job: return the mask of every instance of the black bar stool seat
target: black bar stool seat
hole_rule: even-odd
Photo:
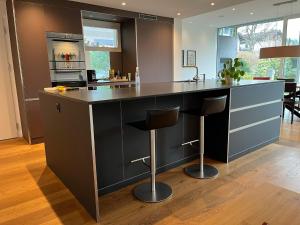
[[[226,106],[227,96],[222,96],[220,97],[216,97],[204,98],[200,107],[200,108],[184,111],[182,112],[192,115],[199,116],[200,118],[200,163],[198,164],[192,165],[184,169],[185,173],[194,178],[201,179],[203,179],[214,178],[218,176],[218,169],[210,165],[204,165],[204,127],[205,117],[213,114],[220,113],[224,111]]]
[[[148,131],[150,134],[150,156],[151,166],[150,164],[151,172],[151,182],[142,184],[136,186],[134,190],[134,194],[136,198],[144,202],[154,203],[163,201],[169,198],[172,194],[172,190],[170,186],[164,183],[156,182],[155,175],[156,177],[156,130],[162,128],[174,126],[178,121],[179,115],[179,111],[180,107],[174,107],[171,108],[147,110],[146,118],[145,120],[129,123],[129,125],[143,131]],[[141,160],[144,162],[145,157]],[[137,160],[133,160],[136,162]]]

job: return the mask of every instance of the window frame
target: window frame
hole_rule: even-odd
[[[253,25],[257,24],[270,22],[283,21],[283,26],[282,41],[281,45],[283,46],[287,45],[287,34],[288,20],[293,19],[300,18],[300,14],[295,14],[293,15],[280,17],[271,19],[261,20],[258,21],[241,24],[233,25],[232,26],[220,27],[217,30],[217,36],[219,36],[219,30],[227,27],[234,28],[236,31],[236,35],[237,33],[237,29],[240,27],[249,25]],[[281,64],[280,69],[279,76],[285,77],[286,76],[285,71],[285,63],[286,59],[282,58],[281,60]],[[299,71],[295,78],[298,83],[300,80],[300,73]],[[300,66],[300,58],[298,58],[298,62]],[[216,65],[216,71],[218,67]],[[218,61],[218,57],[216,60]],[[218,45],[217,48],[218,50]]]
[[[104,47],[97,47],[87,46],[84,44],[85,51],[99,51],[118,52],[122,52],[121,32],[121,27],[120,23],[114,22],[109,22],[97,20],[87,19],[83,19],[83,30],[85,26],[87,27],[104,28],[113,29],[117,30],[117,46],[116,48]]]

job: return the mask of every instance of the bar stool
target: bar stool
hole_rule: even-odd
[[[186,167],[184,170],[186,174],[194,178],[201,179],[215,178],[218,174],[218,169],[210,165],[204,165],[204,126],[205,118],[206,116],[222,112],[225,110],[226,104],[227,96],[222,96],[221,97],[203,98],[202,103],[201,108],[183,112],[189,114],[193,115],[200,116],[200,164],[197,164]]]
[[[156,137],[157,129],[173,126],[177,123],[179,116],[179,107],[175,107],[173,108],[161,109],[147,110],[146,119],[142,121],[133,122],[128,124],[142,131],[148,131],[150,135],[150,158],[151,163],[150,167],[151,171],[151,182],[141,184],[135,187],[134,192],[135,197],[143,202],[154,203],[163,201],[167,199],[172,195],[172,191],[171,187],[166,184],[160,182],[156,182]],[[131,162],[143,161],[145,164],[145,159],[149,157],[146,157],[139,160],[135,160]]]

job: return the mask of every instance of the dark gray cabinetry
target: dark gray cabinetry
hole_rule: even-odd
[[[134,100],[130,101],[122,102],[122,112],[123,118],[122,122],[123,126],[123,142],[124,158],[124,162],[125,178],[128,179],[135,177],[144,173],[148,173],[149,169],[144,165],[140,162],[134,163],[132,165],[131,161],[144,157],[149,156],[150,151],[149,142],[149,132],[139,130],[128,125],[128,123],[146,119],[146,110],[155,108],[155,98],[146,98],[144,99]]]
[[[116,183],[123,179],[123,168],[122,135],[121,121],[120,104],[118,101],[113,103],[109,103],[99,104],[93,105],[94,136],[95,138],[95,149],[97,161],[98,183],[100,189]]]
[[[97,182],[97,173],[95,169],[96,160],[92,142],[91,131],[92,127],[90,121],[90,114],[89,105],[85,103],[76,101],[72,101],[51,95],[41,94],[40,98],[42,113],[43,123],[46,128],[45,131],[45,142],[47,165],[63,182],[64,184],[73,194],[88,212],[98,221],[99,217],[98,187]]]
[[[138,64],[140,68],[141,81],[146,83],[161,82],[169,82],[173,80],[173,23],[169,22],[161,21],[151,21],[138,19],[137,22],[137,40],[138,60]]]
[[[43,125],[41,117],[41,114],[40,101],[33,100],[35,101],[26,101],[26,110],[28,123],[30,134],[31,139],[35,139],[42,138],[44,134],[43,131]]]
[[[178,122],[175,126],[158,130],[157,135],[157,166],[160,167],[176,162],[184,158],[184,153],[183,149],[181,145],[183,142],[183,129],[184,125],[183,120],[183,115],[181,114]],[[183,107],[183,95],[176,95],[172,96],[158,97],[156,99],[156,104],[158,108],[162,107],[163,108],[174,107],[178,106]]]
[[[82,30],[81,13],[80,9],[76,8],[68,8],[60,6],[54,6],[50,5],[52,6],[45,6],[45,31],[50,32],[65,33],[78,34],[82,34],[83,32]]]
[[[230,127],[229,134],[229,147],[228,160],[230,161],[240,157],[245,154],[272,142],[280,137],[280,128],[282,109],[282,103],[284,86],[284,82],[276,82],[274,83],[253,85],[242,87],[232,87],[231,92]]]
[[[16,22],[20,56],[24,89],[25,93],[25,99],[34,98],[38,98],[38,91],[43,89],[43,88],[51,85],[48,63],[48,57],[47,52],[46,39],[44,27],[44,8],[42,4],[32,3],[28,2],[16,1],[15,6],[16,12]]]

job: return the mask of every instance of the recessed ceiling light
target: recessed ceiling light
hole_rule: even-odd
[[[121,2],[122,6],[126,6],[126,2],[122,2],[122,4]]]
[[[237,8],[232,8],[233,11],[237,10],[235,9]]]
[[[213,2],[212,1],[211,6],[215,6],[215,3]]]
[[[250,15],[254,15],[254,12],[250,12]]]
[[[181,16],[181,13],[179,12],[178,11],[177,16]]]

